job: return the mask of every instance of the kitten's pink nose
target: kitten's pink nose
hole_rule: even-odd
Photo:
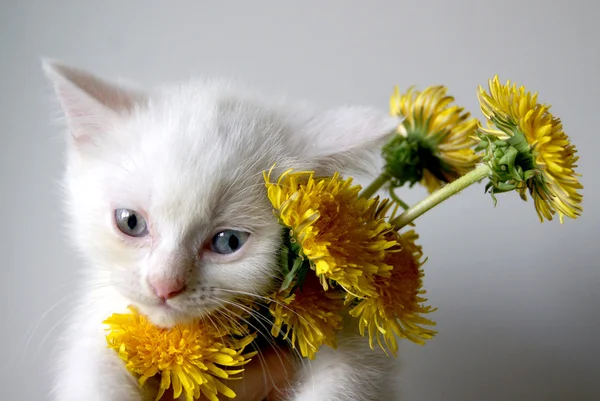
[[[185,290],[185,284],[183,280],[177,279],[149,279],[148,282],[153,289],[156,295],[164,300],[172,298],[179,294]]]

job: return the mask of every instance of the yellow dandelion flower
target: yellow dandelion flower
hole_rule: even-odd
[[[526,116],[528,112],[536,108],[538,104],[537,100],[538,94],[527,92],[523,86],[517,88],[516,83],[511,86],[508,80],[506,85],[501,85],[496,75],[493,80],[488,81],[490,93],[488,95],[480,85],[478,94],[481,110],[484,115],[488,120],[488,124],[492,124],[492,117],[500,122],[514,125]],[[504,132],[496,129],[487,129],[486,131],[504,139],[509,138],[509,133]]]
[[[454,98],[446,94],[447,88],[443,86],[431,86],[420,92],[410,88],[405,94],[401,95],[397,86],[390,100],[390,111],[392,115],[405,117],[398,130],[399,134],[384,147],[383,152],[386,163],[386,173],[392,177],[392,186],[397,187],[407,183],[411,186],[420,181],[431,193],[445,183],[451,182],[474,168],[479,159],[473,149],[477,141],[474,135],[479,122],[462,108],[452,104]]]
[[[360,319],[359,324],[361,335],[368,335],[371,348],[375,339],[384,351],[388,349],[395,355],[398,349],[396,338],[406,338],[414,342],[421,344],[435,335],[435,331],[421,327],[425,325],[435,325],[435,323],[420,316],[436,310],[422,304],[427,301],[423,296],[425,292],[422,288],[422,280],[423,274],[422,267],[422,248],[414,243],[419,236],[412,230],[398,236],[403,249],[398,252],[389,253],[386,262],[393,266],[390,277],[386,278],[378,277],[374,279],[377,295],[360,300],[348,296],[348,302],[359,302],[350,312],[351,315]]]
[[[344,307],[343,294],[338,291],[324,291],[315,276],[308,277],[301,288],[297,288],[291,295],[287,292],[272,294],[273,302],[270,303],[270,312],[274,319],[271,333],[274,337],[283,334],[283,339],[289,339],[292,347],[299,349],[302,356],[312,360],[323,343],[333,348],[337,347],[336,334],[342,327],[342,317],[341,312]]]
[[[220,381],[242,372],[242,366],[249,362],[254,353],[243,354],[243,349],[254,340],[255,336],[246,334],[239,339],[232,339],[231,333],[243,334],[236,328],[216,327],[208,323],[198,322],[194,324],[176,326],[169,330],[156,327],[144,316],[138,313],[135,308],[129,307],[131,313],[114,314],[103,322],[109,326],[106,338],[109,348],[114,349],[125,363],[128,371],[138,378],[141,387],[152,377],[160,375],[159,391],[155,400],[160,399],[168,389],[172,388],[175,400],[183,394],[187,401],[197,400],[202,395],[212,401],[219,401],[218,393],[230,398],[235,397],[235,393]]]
[[[394,228],[386,221],[385,214],[390,206],[386,200],[358,198],[361,186],[353,186],[351,178],[343,180],[337,172],[333,177],[315,178],[312,172],[294,172],[288,171],[280,176],[277,183],[270,183],[270,173],[264,173],[269,198],[281,223],[290,229],[291,241],[299,245],[301,250],[301,257],[309,259],[325,290],[329,289],[329,281],[333,280],[350,292],[360,295],[373,294],[372,275],[387,275],[391,267],[384,262],[387,251],[397,246],[396,242],[387,238],[386,234]]]
[[[525,86],[518,87],[509,81],[504,85],[500,84],[497,75],[489,83],[489,95],[480,85],[478,95],[482,112],[488,120],[488,128],[481,131],[505,141],[515,149],[513,160],[524,179],[510,182],[525,200],[527,190],[533,198],[540,221],[551,220],[553,215],[557,213],[562,224],[564,216],[574,219],[582,213],[582,195],[577,191],[583,188],[576,177],[575,169],[578,158],[575,147],[570,142],[568,136],[564,133],[561,121],[550,113],[550,106],[538,103],[536,95],[526,91]]]

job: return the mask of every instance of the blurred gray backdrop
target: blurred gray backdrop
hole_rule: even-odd
[[[58,182],[62,169],[63,144],[60,129],[53,123],[55,104],[39,65],[41,56],[56,58],[108,77],[126,77],[145,84],[204,75],[230,76],[271,94],[311,100],[318,105],[365,104],[386,109],[393,86],[446,84],[457,101],[479,117],[475,89],[496,73],[540,92],[540,100],[551,104],[579,151],[584,194],[584,214],[578,221],[539,223],[532,203],[521,202],[514,194],[502,196],[496,210],[481,186],[472,188],[416,222],[427,257],[425,284],[431,303],[437,307],[438,337],[423,347],[405,343],[401,350],[402,375],[397,378],[405,400],[510,401],[600,401],[600,325],[599,210],[599,156],[594,154],[600,146],[597,120],[599,105],[599,6],[594,1],[484,1],[480,0],[392,1],[247,1],[228,2],[206,1],[3,1],[0,5],[0,335],[0,386],[3,400],[46,400],[49,383],[50,350],[61,331],[60,321],[72,300],[74,277],[81,264],[63,236]],[[425,190],[416,189],[402,193],[412,203],[425,196]],[[511,247],[505,252],[499,244]]]

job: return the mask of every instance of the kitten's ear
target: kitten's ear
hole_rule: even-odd
[[[306,124],[302,134],[293,139],[298,149],[302,149],[302,157],[310,159],[320,173],[330,174],[336,171],[351,171],[361,173],[374,173],[380,168],[381,154],[382,147],[395,132],[403,118],[391,116],[383,111],[367,107],[343,107],[324,112],[312,119]]]
[[[118,121],[120,117],[130,113],[136,105],[140,105],[146,102],[146,95],[133,90],[109,83],[82,70],[64,65],[54,61],[44,60],[42,64],[45,74],[52,82],[66,118],[69,131],[76,141],[90,141],[95,142],[96,137],[100,135]]]

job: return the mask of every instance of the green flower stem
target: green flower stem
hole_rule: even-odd
[[[394,191],[394,188],[390,188],[389,193],[393,201],[405,210],[409,209],[409,205],[407,204],[396,195]]]
[[[481,180],[486,177],[491,175],[491,168],[486,164],[481,164],[480,166],[451,183],[444,186],[436,191],[426,198],[411,207],[399,216],[391,221],[397,230],[401,229],[432,208],[471,185]]]
[[[371,184],[360,193],[359,197],[364,198],[370,198],[374,196],[377,192],[390,178],[386,173],[381,173]]]

